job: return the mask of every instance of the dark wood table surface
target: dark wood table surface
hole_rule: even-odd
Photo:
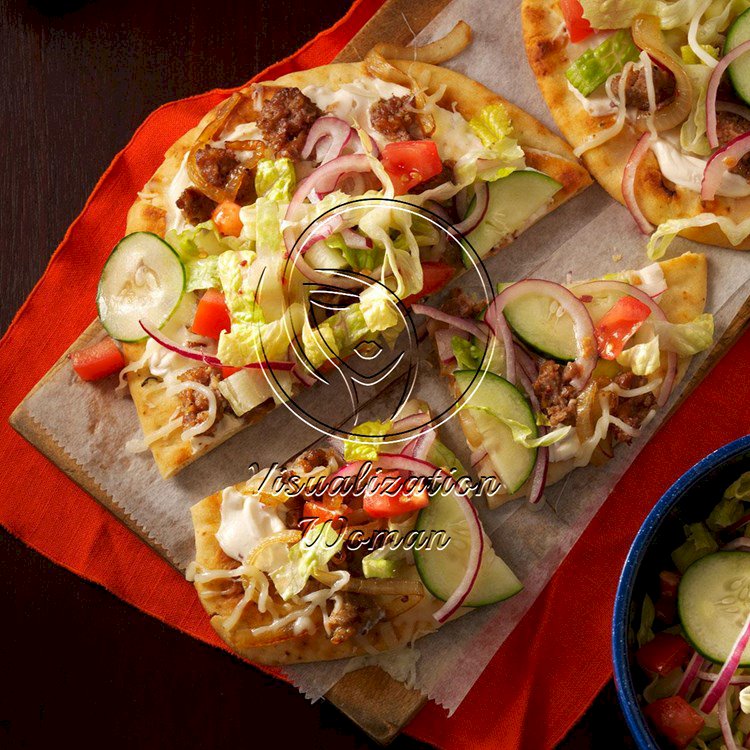
[[[348,9],[348,0],[213,1],[176,3],[159,0],[69,2],[1,0],[0,9],[0,83],[4,144],[0,152],[0,193],[4,198],[0,219],[0,330],[4,331],[105,168],[149,112],[162,103],[214,88],[238,85],[274,61],[288,55],[316,33],[335,22]],[[81,748],[219,748],[255,744],[255,726],[265,723],[264,739],[276,735],[284,746],[347,748],[371,746],[365,737],[330,705],[309,703],[294,689],[141,613],[102,589],[58,567],[0,529],[0,641],[3,655],[0,694],[0,747],[46,748],[73,741]],[[560,747],[568,750],[632,747],[610,685]],[[393,748],[420,747],[414,740],[400,736]]]

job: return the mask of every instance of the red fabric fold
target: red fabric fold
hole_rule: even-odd
[[[127,210],[137,192],[160,164],[166,149],[229,92],[216,90],[158,108],[139,128],[128,145],[114,159],[52,257],[46,271],[14,319],[0,344],[0,465],[5,485],[0,505],[0,523],[13,534],[56,563],[103,586],[126,601],[170,625],[216,646],[222,645],[210,627],[191,586],[161,558],[10,428],[7,418],[18,403],[95,316],[94,293],[103,260],[124,231]],[[558,742],[593,699],[610,674],[609,632],[613,596],[619,570],[632,538],[644,516],[665,489],[696,460],[744,431],[736,407],[750,402],[750,383],[740,375],[750,359],[750,338],[747,334],[643,451],[527,616],[500,650],[453,718],[430,703],[407,730],[434,745],[456,747],[548,748]],[[358,0],[339,23],[319,35],[295,54],[265,71],[257,78],[270,78],[330,61],[382,4],[383,0]]]

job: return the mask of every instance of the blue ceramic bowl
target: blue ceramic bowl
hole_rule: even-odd
[[[638,747],[644,750],[664,750],[652,733],[641,711],[638,694],[645,685],[639,670],[634,665],[634,634],[638,628],[642,604],[645,594],[650,593],[653,599],[658,589],[658,573],[669,565],[670,553],[684,541],[683,525],[704,520],[721,497],[725,489],[742,473],[750,470],[750,434],[720,448],[703,459],[676,481],[660,499],[649,514],[636,536],[624,564],[615,599],[612,642],[615,682],[618,696],[626,721]]]

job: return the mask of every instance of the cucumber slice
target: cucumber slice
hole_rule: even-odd
[[[745,103],[750,104],[750,54],[746,52],[729,65],[728,71],[731,82],[736,93]],[[739,15],[728,29],[723,54],[725,55],[742,43],[750,39],[750,8]]]
[[[508,381],[496,374],[487,372],[479,386],[474,387],[467,402],[469,406],[485,408],[492,413],[476,409],[468,409],[469,413],[482,439],[482,444],[500,478],[511,495],[519,490],[530,476],[536,460],[537,449],[527,448],[513,440],[511,430],[492,414],[525,424],[530,430],[532,438],[538,436],[538,430],[533,412],[525,396]],[[476,372],[464,370],[453,373],[461,392],[466,393]]]
[[[528,347],[544,357],[554,359],[562,362],[574,360],[577,356],[576,340],[572,321],[566,313],[560,314],[559,306],[548,297],[529,294],[505,306],[504,311],[505,318],[517,337],[523,341]],[[596,297],[584,303],[595,324],[615,303],[620,295],[607,294]],[[571,289],[575,294],[575,286]]]
[[[97,290],[97,308],[102,325],[113,338],[125,342],[139,341],[147,338],[138,321],[143,319],[160,329],[170,317],[181,301],[186,287],[185,269],[175,250],[160,237],[150,232],[135,232],[124,237],[115,247],[104,265]]]
[[[417,570],[426,588],[438,599],[446,601],[460,583],[466,570],[468,551],[468,532],[464,515],[455,498],[450,493],[440,493],[433,498],[428,506],[421,510],[416,521],[415,529],[427,531],[444,531],[450,540],[444,549],[438,549],[439,536],[433,542],[432,549],[413,550]],[[503,560],[494,553],[485,536],[485,550],[477,579],[463,606],[477,607],[488,605],[509,598],[519,592],[523,587],[519,580]]]
[[[683,629],[687,638],[701,655],[715,663],[725,663],[750,610],[750,553],[741,551],[719,551],[699,559],[688,568],[680,582],[678,592],[678,610]],[[750,667],[750,645],[742,655],[739,667]]]
[[[481,259],[502,241],[511,237],[523,228],[531,217],[550,202],[562,185],[544,173],[529,169],[516,171],[505,177],[489,183],[489,204],[483,220],[466,238]],[[462,253],[463,264],[468,268],[473,267],[471,250],[467,250]]]

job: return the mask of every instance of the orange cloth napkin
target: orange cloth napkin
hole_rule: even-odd
[[[217,90],[161,107],[146,120],[99,181],[85,207],[53,255],[47,269],[0,342],[0,469],[5,487],[0,503],[0,521],[10,532],[53,561],[106,588],[129,603],[167,623],[213,645],[222,645],[210,627],[191,585],[139,539],[12,430],[7,421],[12,410],[95,316],[94,294],[103,260],[124,232],[126,214],[134,196],[160,164],[166,149],[230,91]],[[746,334],[639,456],[528,614],[496,655],[454,716],[449,720],[440,708],[429,703],[406,731],[437,746],[456,748],[553,748],[586,709],[611,674],[609,638],[612,602],[620,567],[635,532],[650,508],[667,487],[699,458],[749,429],[750,378],[742,376],[750,361],[750,335]],[[266,79],[329,62],[380,6],[383,0],[357,0],[344,18],[293,55],[258,76]]]

